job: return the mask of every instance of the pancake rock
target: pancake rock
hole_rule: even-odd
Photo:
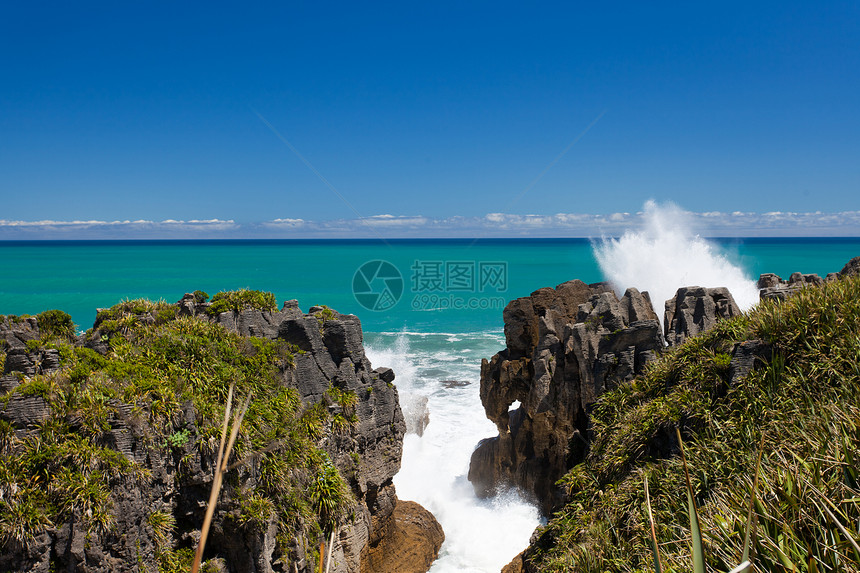
[[[712,328],[718,320],[730,318],[741,314],[741,310],[735,302],[730,292],[725,287],[709,288],[695,286],[679,288],[674,297],[665,303],[664,325],[666,342],[670,347],[682,344],[686,338],[695,336]]]
[[[631,288],[619,299],[606,282],[588,285],[576,279],[552,288],[539,289],[530,296],[514,300],[503,310],[507,348],[482,364],[480,394],[486,414],[497,426],[500,435],[481,442],[473,454],[468,477],[480,496],[491,495],[500,488],[517,486],[536,499],[547,514],[563,500],[553,484],[584,454],[588,427],[587,411],[601,393],[638,374],[663,346],[660,326],[647,295]],[[521,402],[519,408],[508,411],[515,401]]]

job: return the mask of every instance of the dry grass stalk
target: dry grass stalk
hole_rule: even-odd
[[[222,429],[218,455],[212,487],[206,513],[201,531],[201,535],[190,573],[198,573],[201,563],[218,496],[223,482],[223,476],[226,471],[229,458],[243,419],[251,399],[251,394],[247,396],[240,409],[234,413],[232,427],[228,442],[227,433],[232,405],[232,401],[235,384],[231,384],[228,395]]]

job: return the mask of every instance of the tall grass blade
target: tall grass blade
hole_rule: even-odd
[[[818,489],[813,487],[813,491],[817,493],[825,503],[819,506],[816,502],[817,506],[824,510],[842,534],[850,543],[852,545],[855,552],[855,557],[860,561],[860,547],[852,534],[846,530],[846,529],[834,514],[830,510],[827,506],[832,504]],[[834,509],[838,510],[834,505]]]
[[[749,506],[747,516],[747,520],[741,562],[749,562],[749,555],[751,535],[754,521],[753,516],[755,501],[757,493],[757,488],[760,472],[761,462],[765,438],[765,434],[763,432],[759,446],[755,472]]]
[[[675,427],[678,440],[686,480],[688,503],[688,509],[691,527],[692,543],[693,567],[694,573],[705,573],[705,566],[704,551],[701,533],[697,511],[695,505],[693,491],[685,456],[683,444],[679,428]]]
[[[646,501],[646,505],[650,527],[650,542],[651,542],[654,559],[654,568],[656,573],[662,573],[662,564],[660,559],[656,535],[655,524],[652,512],[647,476],[644,477],[644,482]]]

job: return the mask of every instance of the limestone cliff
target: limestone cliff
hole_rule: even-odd
[[[540,289],[530,296],[514,300],[504,310],[506,349],[481,365],[481,398],[488,418],[496,424],[500,435],[482,441],[473,454],[468,477],[480,495],[490,495],[499,487],[516,486],[533,496],[547,514],[562,500],[554,482],[585,452],[588,429],[587,412],[600,394],[639,373],[663,346],[660,326],[647,295],[631,288],[619,299],[606,283],[587,285],[577,279],[552,288]],[[517,400],[521,404],[515,409],[509,409]]]
[[[38,318],[5,318],[0,321],[3,373],[0,383],[0,470],[7,471],[0,492],[0,570],[109,572],[181,570],[198,537],[212,478],[216,442],[212,419],[219,406],[188,392],[188,385],[226,393],[226,388],[206,381],[245,377],[253,395],[251,428],[240,441],[220,498],[205,554],[210,569],[234,572],[313,571],[319,542],[331,528],[336,532],[331,572],[357,573],[368,551],[393,529],[399,503],[391,479],[399,469],[405,428],[391,369],[374,369],[364,354],[360,319],[318,306],[301,313],[295,300],[285,303],[282,309],[239,309],[216,313],[201,296],[186,295],[177,305],[124,303],[123,309],[100,312],[93,330],[82,336],[46,334]],[[67,456],[69,440],[78,440],[92,455],[84,468],[77,459],[68,461],[83,489],[91,478],[96,501],[61,491],[63,466],[50,460],[34,461],[27,439]],[[434,557],[441,543],[439,526],[428,512],[414,536],[424,552]],[[143,375],[152,377],[150,393],[129,398],[130,386],[138,393]],[[55,512],[28,506],[40,499],[63,505]],[[32,470],[34,480],[43,472],[48,482],[17,483]],[[157,386],[164,378],[174,379],[175,395]],[[278,515],[280,509],[293,507],[296,514]],[[328,498],[322,499],[323,486],[333,488]],[[122,355],[135,356],[137,361],[117,359]],[[227,359],[213,353],[230,351]],[[169,329],[169,341],[159,329]]]

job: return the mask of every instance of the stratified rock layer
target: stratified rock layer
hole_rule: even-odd
[[[851,259],[843,268],[838,274],[841,277],[855,276],[860,275],[860,256]]]
[[[576,280],[559,285],[555,289],[545,288],[510,303],[503,312],[507,348],[481,364],[481,398],[486,414],[497,426],[500,435],[480,441],[471,458],[469,477],[479,495],[487,496],[505,487],[515,486],[534,498],[547,515],[564,500],[554,483],[583,458],[588,445],[589,411],[601,394],[638,375],[664,349],[664,334],[648,295],[631,288],[619,299],[606,282],[588,285]],[[726,288],[683,287],[665,305],[665,341],[671,347],[712,327],[717,321],[739,315],[741,311]]]
[[[717,321],[740,315],[741,311],[726,287],[708,288],[694,286],[679,288],[674,297],[665,303],[664,325],[666,342],[670,346],[676,346],[682,344],[686,338],[695,336],[712,328]]]
[[[584,454],[587,435],[587,411],[601,393],[638,374],[663,346],[660,326],[646,294],[630,288],[620,300],[605,282],[589,285],[576,280],[551,288],[540,289],[530,296],[514,300],[504,310],[507,349],[482,362],[480,395],[488,418],[497,425],[499,436],[481,441],[472,456],[469,477],[479,495],[490,495],[501,487],[516,486],[537,499],[547,514],[562,500],[553,483]],[[521,404],[515,409],[510,409],[516,400]]]
[[[784,300],[789,296],[808,286],[819,286],[825,281],[815,274],[804,274],[796,272],[791,274],[787,281],[775,274],[771,273],[761,274],[758,283],[759,292],[761,300],[770,299]],[[828,279],[835,278],[835,274],[828,275]]]

